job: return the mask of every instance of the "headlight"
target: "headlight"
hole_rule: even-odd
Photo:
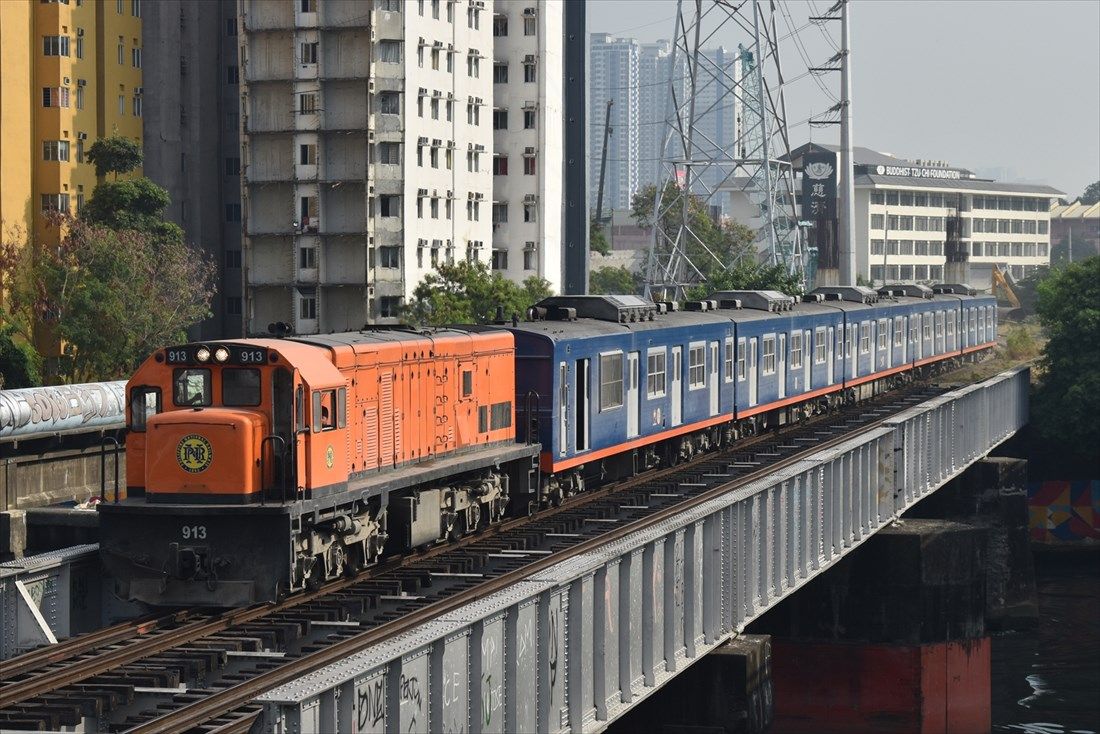
[[[214,353],[214,358],[216,362],[222,363],[227,362],[230,356],[230,353],[228,349],[224,347],[218,347]]]
[[[211,354],[209,348],[205,346],[202,346],[197,349],[196,353],[196,357],[197,361],[201,362],[205,362],[209,361]]]

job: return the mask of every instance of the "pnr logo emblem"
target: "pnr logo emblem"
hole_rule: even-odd
[[[191,434],[182,438],[177,446],[177,461],[184,470],[191,473],[199,473],[208,468],[212,461],[212,447],[209,441],[203,436],[195,434]]]

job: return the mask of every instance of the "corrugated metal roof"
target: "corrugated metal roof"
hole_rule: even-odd
[[[1087,219],[1100,218],[1100,202],[1090,205],[1082,204],[1079,200],[1067,205],[1056,205],[1050,209],[1050,215],[1051,219]]]

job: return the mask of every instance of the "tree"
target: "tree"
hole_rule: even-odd
[[[603,294],[637,294],[641,291],[642,283],[642,278],[636,273],[624,266],[613,267],[608,265],[591,271],[589,277],[589,293],[594,295]]]
[[[167,192],[146,177],[136,179],[101,183],[97,185],[81,216],[87,223],[106,227],[116,230],[134,230],[146,233],[159,240],[182,242],[184,234],[181,228],[174,223],[163,219],[163,212],[171,201]]]
[[[684,241],[684,249],[690,260],[703,276],[693,272],[688,275],[696,280],[709,280],[720,275],[728,268],[742,262],[755,260],[754,235],[753,231],[741,223],[729,221],[719,221],[712,217],[701,198],[691,195],[688,201],[688,223],[695,237]],[[648,185],[635,194],[632,200],[632,215],[639,227],[653,226],[653,209],[656,190],[656,185]],[[668,241],[675,238],[683,220],[683,208],[677,205],[671,208],[661,224],[663,236],[659,241]],[[666,186],[663,198],[666,202],[681,198],[683,191],[678,185],[670,181]]]
[[[154,349],[186,339],[186,328],[209,316],[216,269],[211,260],[178,239],[161,239],[140,230],[116,230],[97,224],[60,215],[56,222],[64,234],[57,247],[23,247],[12,282],[11,309],[26,322],[45,323],[64,347],[57,375],[65,382],[93,381],[126,377]]]
[[[590,221],[589,244],[589,248],[591,252],[596,252],[602,255],[608,255],[610,252],[610,246],[605,236],[602,225],[593,218]]]
[[[436,272],[427,274],[414,290],[412,299],[405,309],[405,318],[412,323],[434,326],[454,324],[485,323],[496,319],[499,308],[507,319],[515,314],[522,318],[530,306],[552,294],[547,280],[535,276],[529,277],[520,285],[505,278],[498,272],[491,272],[486,264],[480,261],[461,261],[453,265],[445,264],[438,266]]]
[[[15,326],[10,324],[0,327],[0,389],[15,389],[38,386],[41,382],[41,360],[37,353],[29,344],[19,339]]]
[[[1100,181],[1096,181],[1087,186],[1080,198],[1081,203],[1089,205],[1100,202]]]
[[[1100,443],[1100,361],[1100,256],[1094,256],[1080,262],[1057,269],[1038,284],[1037,312],[1048,337],[1042,360],[1044,371],[1035,395],[1033,414],[1034,423],[1043,437],[1055,443],[1073,456],[1095,460],[1095,452]]]
[[[714,292],[728,290],[771,290],[794,296],[799,295],[802,291],[802,286],[797,277],[791,274],[783,264],[772,265],[759,263],[745,257],[731,268],[716,272],[704,283],[688,289],[687,295],[689,300],[702,299]]]
[[[107,138],[101,138],[94,143],[85,154],[86,158],[94,164],[97,178],[103,179],[107,173],[112,173],[116,181],[119,173],[130,173],[143,163],[143,154],[141,146],[136,142],[123,136],[115,135]]]

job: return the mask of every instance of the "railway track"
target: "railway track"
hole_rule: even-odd
[[[517,518],[457,542],[386,562],[353,579],[340,581],[279,603],[202,616],[187,612],[130,624],[131,640],[124,624],[64,643],[67,647],[32,652],[8,662],[0,682],[0,728],[87,726],[87,731],[169,732],[246,732],[260,712],[248,702],[269,689],[408,630],[479,597],[501,590],[541,569],[660,522],[699,503],[768,474],[878,424],[895,413],[943,392],[939,387],[912,387],[838,413],[740,442],[734,447],[577,496],[560,506],[526,518]]]

